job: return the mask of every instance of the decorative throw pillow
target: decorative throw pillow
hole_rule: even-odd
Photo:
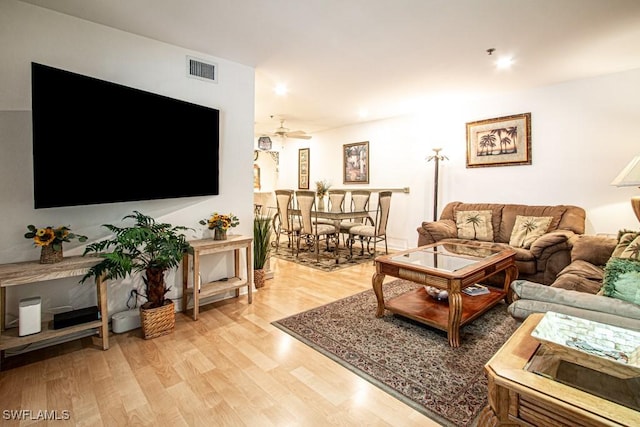
[[[640,232],[627,230],[620,230],[618,233],[618,243],[613,252],[611,256],[614,257],[621,257],[623,253],[636,238],[640,236]]]
[[[509,245],[516,247],[529,248],[534,241],[546,233],[553,218],[552,216],[538,217],[517,215],[515,223],[510,238]]]
[[[602,291],[605,296],[611,297],[635,303],[640,305],[640,262],[635,260],[618,258],[612,257],[607,263],[604,270],[604,274]]]
[[[630,242],[619,256],[620,258],[629,259],[640,260],[640,236],[638,236]]]
[[[458,238],[485,241],[493,242],[492,210],[477,210],[475,211],[456,211],[456,225],[458,234]]]

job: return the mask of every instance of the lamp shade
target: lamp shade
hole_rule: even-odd
[[[639,156],[634,157],[631,161],[619,174],[610,184],[618,187],[635,186],[640,187],[640,154]]]

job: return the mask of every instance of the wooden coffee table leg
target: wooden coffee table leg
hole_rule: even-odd
[[[384,314],[385,306],[382,288],[382,284],[386,274],[375,272],[372,277],[372,284],[375,295],[377,300],[377,304],[376,317],[381,318]]]
[[[462,315],[462,298],[460,292],[451,292],[449,295],[449,305],[448,328],[448,339],[451,347],[459,347],[460,343],[459,335],[460,323]]]
[[[510,284],[515,280],[516,280],[519,274],[518,268],[514,265],[509,267],[505,270],[505,281],[504,286],[505,298],[505,302],[510,305],[513,301],[513,296],[512,292],[510,288]]]

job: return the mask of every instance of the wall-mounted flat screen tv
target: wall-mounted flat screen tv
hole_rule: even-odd
[[[32,98],[34,205],[35,209],[160,199],[217,195],[219,191],[219,110],[160,95],[32,62]]]

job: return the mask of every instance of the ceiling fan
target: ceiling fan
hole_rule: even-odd
[[[295,131],[291,131],[287,128],[284,127],[284,119],[280,119],[280,126],[270,135],[277,136],[286,138],[301,139],[309,139],[313,138],[309,135],[306,135],[306,132],[299,130]]]

